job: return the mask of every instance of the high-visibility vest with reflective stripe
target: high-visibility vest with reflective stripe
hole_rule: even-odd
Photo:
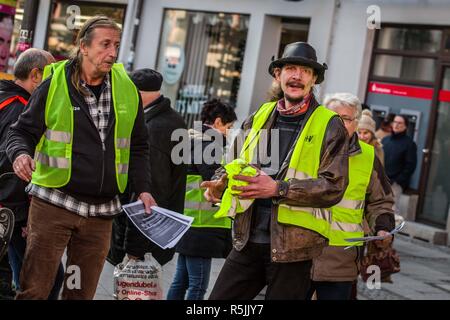
[[[311,115],[305,125],[297,141],[289,163],[288,171],[284,179],[286,181],[292,178],[301,179],[316,179],[318,175],[322,145],[328,123],[336,113],[322,106],[318,106]],[[285,224],[298,226],[315,231],[328,238],[331,222],[331,211],[327,208],[312,208],[295,206],[291,206],[284,204],[280,204],[278,208],[278,222]],[[246,161],[250,163],[255,153],[260,131],[272,113],[276,105],[276,102],[271,102],[263,105],[254,116],[252,128],[244,143],[241,155]]]
[[[36,169],[32,176],[32,183],[46,187],[53,188],[62,187],[70,181],[72,164],[73,125],[74,125],[73,108],[69,95],[66,77],[65,68],[67,61],[63,61],[46,67],[46,74],[53,72],[47,97],[45,109],[45,118],[46,130],[36,148],[35,157]],[[111,78],[113,105],[115,116],[115,126],[114,130],[116,179],[119,191],[123,193],[127,185],[131,135],[139,105],[139,99],[137,89],[129,78],[122,64],[113,64]]]
[[[188,175],[187,178],[184,212],[185,215],[193,217],[194,219],[191,227],[203,227],[226,228],[231,229],[231,219],[226,217],[224,218],[214,218],[214,214],[218,211],[218,207],[207,201],[203,194],[204,190],[199,187],[203,180],[200,175]]]
[[[362,153],[349,157],[349,183],[345,192],[342,200],[331,208],[332,214],[332,221],[329,240],[329,245],[336,246],[343,246],[354,245],[361,246],[363,242],[348,242],[343,239],[364,237],[363,226],[363,219],[365,204],[365,199],[373,168],[373,163],[375,154],[373,146],[367,144],[359,140]]]

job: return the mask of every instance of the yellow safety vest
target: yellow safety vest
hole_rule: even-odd
[[[72,102],[69,95],[66,77],[65,68],[67,61],[62,61],[46,67],[43,75],[47,76],[53,71],[45,107],[45,118],[46,130],[36,148],[35,157],[36,169],[32,176],[32,183],[42,186],[52,188],[62,187],[69,182],[71,177],[72,159],[73,129],[74,123]],[[111,75],[113,106],[116,121],[114,130],[116,179],[119,191],[124,192],[128,179],[131,135],[139,105],[139,99],[137,90],[127,74],[122,64],[113,64]]]
[[[187,179],[185,201],[185,205],[184,214],[194,218],[192,225],[192,227],[203,227],[224,228],[231,229],[231,219],[226,217],[222,218],[214,218],[214,214],[220,209],[209,202],[208,202],[204,196],[204,189],[200,189],[200,185],[203,181],[201,175],[188,175]]]
[[[375,155],[373,146],[367,144],[359,140],[362,153],[349,157],[349,183],[345,192],[342,200],[331,208],[332,214],[332,223],[330,228],[329,245],[336,246],[344,246],[353,245],[362,246],[363,242],[348,242],[344,239],[351,238],[358,238],[364,236],[363,227],[362,223],[364,214],[365,203],[365,199],[373,168],[374,157]]]
[[[322,106],[318,106],[313,112],[307,121],[295,145],[284,181],[294,178],[300,180],[317,178],[323,141],[328,124],[332,117],[336,116],[336,113]],[[280,223],[298,226],[315,231],[328,238],[331,224],[331,212],[329,208],[312,208],[280,204],[278,208],[278,222]],[[263,104],[254,116],[252,128],[244,143],[241,156],[244,160],[250,163],[256,150],[261,130],[276,106],[276,102]]]

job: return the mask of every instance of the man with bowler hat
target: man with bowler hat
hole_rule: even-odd
[[[319,256],[326,245],[330,229],[340,227],[332,225],[330,207],[341,201],[348,182],[348,149],[347,134],[342,121],[337,114],[320,105],[314,95],[313,87],[323,81],[327,65],[318,63],[315,50],[309,43],[298,42],[287,45],[281,58],[270,63],[268,72],[274,79],[272,100],[264,104],[243,123],[243,132],[249,132],[240,151],[235,147],[236,155],[259,168],[256,177],[234,175],[234,179],[245,181],[249,185],[233,188],[238,191],[241,200],[255,199],[245,212],[237,214],[234,222],[233,249],[227,258],[209,298],[222,300],[235,299],[254,299],[267,284],[265,299],[305,299],[310,283],[310,271],[313,258]],[[219,202],[222,193],[227,184],[227,178],[224,173],[215,180],[204,182],[202,186],[206,188],[205,197],[212,202]],[[279,154],[279,160],[275,162],[275,157],[269,157],[269,161],[261,161],[255,148],[266,149],[270,146],[270,154]],[[265,129],[270,137],[266,139],[261,138]],[[279,139],[270,139],[273,135]]]

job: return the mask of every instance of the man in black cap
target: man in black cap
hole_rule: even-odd
[[[302,41],[286,45],[282,58],[271,62],[269,72],[274,79],[272,101],[264,104],[243,123],[243,132],[251,132],[247,137],[239,157],[261,169],[256,177],[234,176],[234,179],[249,182],[246,186],[232,188],[241,192],[239,196],[240,200],[255,199],[245,212],[237,214],[234,221],[233,248],[224,265],[209,298],[222,300],[243,299],[254,299],[267,284],[265,299],[305,299],[310,283],[310,271],[313,258],[318,257],[327,243],[327,238],[333,226],[328,208],[340,202],[348,182],[348,149],[347,134],[342,121],[337,114],[319,105],[314,96],[313,87],[323,81],[327,65],[318,63],[314,48]],[[227,183],[227,176],[223,174],[216,180],[204,182],[202,186],[207,188],[204,196],[210,201],[217,203]],[[257,148],[267,150],[271,140],[270,154],[279,154],[279,162],[272,158],[267,161],[252,155],[258,155]],[[259,138],[265,128],[270,135],[274,135],[274,129],[278,130],[279,140]],[[255,140],[259,143],[249,143]]]
[[[159,72],[149,69],[140,69],[131,73],[130,77],[140,92],[144,109],[145,123],[149,137],[151,192],[159,206],[176,212],[183,213],[186,181],[186,168],[184,164],[175,165],[171,160],[171,151],[177,142],[171,140],[172,132],[178,129],[187,129],[183,119],[170,105],[170,100],[162,95],[160,91],[163,79]],[[131,259],[143,258],[145,253],[150,252],[161,265],[171,260],[174,254],[174,249],[162,249],[147,239],[123,213],[113,222],[113,243],[107,260],[114,264],[121,262],[125,252]],[[126,202],[134,201],[132,181],[130,181],[131,188],[124,195]]]

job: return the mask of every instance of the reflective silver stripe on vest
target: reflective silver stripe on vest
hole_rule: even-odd
[[[122,149],[126,149],[130,148],[130,139],[126,138],[119,138],[115,140],[117,141],[116,142],[117,148]]]
[[[308,175],[308,174],[301,171],[296,170],[292,168],[288,168],[287,175],[286,173],[286,178],[290,179],[291,178],[295,178],[301,180],[307,179],[311,179],[312,177]]]
[[[300,207],[286,205],[284,204],[280,204],[280,206],[282,206],[294,212],[306,212],[312,215],[317,219],[325,220],[330,223],[331,223],[331,212],[329,209],[323,208]]]
[[[118,173],[121,174],[127,174],[128,170],[128,164],[118,164]]]
[[[184,206],[185,209],[189,209],[200,210],[210,211],[215,210],[216,212],[219,208],[217,206],[213,206],[211,203],[207,202],[199,202],[189,201],[185,201]]]
[[[49,167],[65,169],[68,169],[70,163],[69,159],[61,157],[52,157],[42,153],[36,151],[35,160]]]
[[[361,224],[347,223],[343,222],[339,222],[333,221],[331,225],[331,229],[334,230],[346,232],[363,232],[363,228],[362,228]]]
[[[45,135],[46,139],[51,141],[58,142],[67,143],[67,144],[71,142],[71,133],[62,131],[57,131],[48,129],[45,131]]]
[[[359,210],[364,209],[365,203],[365,201],[363,200],[356,200],[342,199],[339,203],[335,205],[335,206],[348,209]]]
[[[186,184],[186,191],[190,191],[196,189],[201,189],[200,186],[200,181],[194,181],[196,182],[191,182]]]

